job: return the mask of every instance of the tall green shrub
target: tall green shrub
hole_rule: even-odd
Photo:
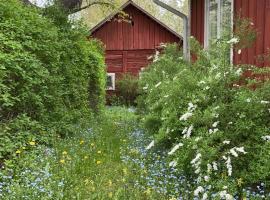
[[[44,130],[52,129],[60,134],[71,131],[72,124],[79,123],[80,119],[91,116],[91,111],[90,107],[97,112],[102,107],[104,100],[104,88],[105,82],[103,49],[99,43],[93,40],[87,40],[87,30],[78,23],[71,23],[68,19],[57,7],[53,7],[44,11],[40,11],[23,5],[17,0],[12,0],[8,1],[0,0],[0,128],[1,135],[0,140],[0,159],[4,155],[13,151],[21,145],[26,144],[30,139],[40,140],[43,136],[34,127],[33,131],[29,126],[33,123],[37,123],[41,126],[38,130]],[[6,147],[8,142],[12,147],[7,151]],[[25,121],[25,123],[19,123],[18,121]]]
[[[140,83],[142,92],[140,107],[143,114],[142,120],[151,133],[155,134],[156,140],[163,144],[167,144],[168,154],[168,160],[177,162],[177,167],[181,173],[195,181],[194,186],[194,196],[204,197],[212,193],[229,194],[241,194],[244,187],[259,183],[263,181],[268,181],[270,177],[270,159],[269,155],[270,145],[269,139],[270,127],[270,109],[269,82],[259,83],[244,76],[245,71],[250,70],[260,73],[260,69],[250,66],[232,66],[229,59],[229,49],[239,41],[236,37],[230,40],[221,39],[211,46],[211,50],[207,51],[199,47],[197,42],[194,42],[198,60],[193,63],[183,62],[180,56],[176,57],[171,55],[181,55],[175,48],[174,53],[166,53],[144,73]],[[252,89],[255,83],[257,87],[256,91]]]

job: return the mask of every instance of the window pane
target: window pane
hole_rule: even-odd
[[[231,0],[222,0],[222,19],[221,23],[223,24],[221,24],[222,30],[222,35],[227,35],[231,33],[232,23],[232,4]]]
[[[217,39],[217,35],[218,31],[217,27],[218,19],[217,21],[218,17],[218,2],[217,4],[216,0],[209,0],[209,17],[208,21],[209,25],[208,30],[208,39],[210,43],[212,41],[210,40]]]

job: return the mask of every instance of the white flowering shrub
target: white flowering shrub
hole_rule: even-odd
[[[141,75],[140,85],[142,94],[139,100],[139,111],[142,115],[142,121],[148,131],[156,136],[155,145],[166,145],[168,152],[168,159],[188,178],[195,180],[194,189],[194,195],[202,199],[208,199],[208,195],[214,192],[219,195],[217,199],[233,199],[234,195],[246,196],[244,188],[252,187],[256,184],[269,181],[270,175],[270,82],[260,82],[254,79],[249,79],[244,75],[246,71],[251,70],[257,73],[261,73],[261,71],[251,66],[231,66],[229,49],[238,43],[240,39],[234,38],[229,40],[221,39],[212,46],[210,51],[202,50],[194,41],[197,59],[195,63],[188,63],[183,60],[179,51],[174,47],[168,47],[164,54],[159,55],[159,59]]]

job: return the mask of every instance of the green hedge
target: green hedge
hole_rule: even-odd
[[[56,7],[41,11],[30,7],[26,7],[17,0],[11,0],[7,1],[0,1],[0,136],[0,158],[12,152],[23,145],[25,145],[31,140],[36,140],[42,142],[47,140],[48,129],[61,134],[72,131],[72,125],[78,123],[81,119],[91,116],[91,105],[92,111],[98,112],[101,108],[104,102],[105,68],[103,52],[102,46],[96,41],[87,39],[87,32],[85,28],[78,23],[69,22],[63,12]]]

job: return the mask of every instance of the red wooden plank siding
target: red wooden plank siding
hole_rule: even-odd
[[[129,5],[123,9],[133,19],[133,24],[125,22],[118,22],[117,20],[113,19],[105,23],[93,32],[92,36],[101,40],[104,44],[106,48],[106,57],[107,71],[112,73],[116,73],[116,77],[119,78],[124,73],[129,72],[137,76],[142,67],[146,67],[150,62],[147,58],[155,53],[156,48],[162,43],[179,43],[181,39],[173,33],[169,31],[160,24],[139,9],[132,5]]]
[[[241,13],[241,17],[248,18],[253,22],[254,26],[258,33],[257,38],[254,44],[251,48],[242,50],[241,55],[236,55],[234,60],[236,64],[255,64],[260,67],[269,65],[269,63],[261,61],[259,58],[263,56],[267,51],[270,46],[270,34],[269,36],[270,28],[270,22],[269,5],[270,0],[235,0],[235,13]]]
[[[265,1],[263,0],[263,1],[255,7],[257,7],[257,13],[256,26],[258,34],[257,36],[256,43],[256,55],[263,55],[264,51],[264,39],[265,21]],[[260,66],[264,66],[264,62],[262,59],[258,58],[256,60],[256,65],[262,67]]]
[[[204,44],[204,15],[205,1],[203,0],[191,0],[191,35],[197,39],[203,46]]]
[[[265,24],[265,34],[264,32],[265,37],[265,41],[264,52],[266,53],[270,53],[270,25],[270,0],[265,0],[267,1],[266,4],[266,8],[265,21],[266,19]],[[265,64],[266,66],[270,66],[270,61],[268,60],[266,60]],[[270,58],[270,55],[269,56]]]
[[[235,18],[240,15],[245,18],[250,18],[254,25],[254,28],[257,30],[258,34],[257,38],[253,46],[247,49],[242,49],[241,54],[234,52],[234,64],[250,64],[260,66],[270,66],[270,62],[262,62],[257,58],[261,57],[269,51],[270,45],[270,0],[234,0],[234,12]],[[203,46],[204,44],[204,18],[205,0],[191,0],[191,35],[195,37]]]

